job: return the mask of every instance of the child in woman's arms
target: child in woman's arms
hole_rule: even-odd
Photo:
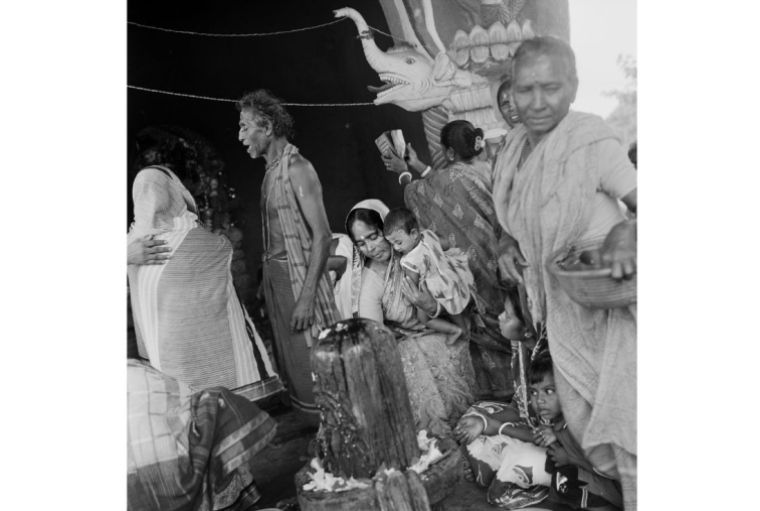
[[[435,233],[429,230],[420,230],[418,222],[413,212],[405,208],[396,208],[388,213],[384,222],[386,238],[392,245],[394,249],[402,254],[401,263],[405,273],[417,287],[424,281],[434,300],[449,314],[451,322],[436,317],[431,319],[422,309],[417,309],[418,318],[424,324],[435,331],[447,334],[447,342],[450,346],[459,339],[466,339],[468,328],[462,313],[469,303],[474,294],[471,290],[474,286],[474,279],[469,269],[466,255],[456,248],[450,249],[447,240],[439,239]]]

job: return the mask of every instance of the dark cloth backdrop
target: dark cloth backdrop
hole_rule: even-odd
[[[345,20],[333,25],[298,33],[264,37],[207,37],[162,32],[129,25],[127,33],[128,84],[132,85],[194,95],[236,99],[249,90],[266,87],[289,103],[342,103],[371,102],[375,96],[365,86],[382,84],[365,59],[354,22]],[[315,166],[323,187],[325,207],[333,232],[344,232],[343,221],[351,206],[364,198],[377,197],[392,207],[403,206],[403,192],[395,177],[385,170],[373,140],[387,129],[402,129],[423,160],[430,161],[420,113],[408,112],[394,105],[343,107],[288,107],[295,120],[296,135],[293,142]],[[264,160],[251,160],[237,139],[238,114],[233,103],[187,98],[127,89],[128,130],[128,154],[134,158],[136,134],[145,127],[160,125],[181,125],[200,133],[212,143],[226,164],[227,182],[242,199],[244,211],[236,225],[244,231],[243,247],[250,272],[259,267],[262,250],[259,198],[264,169]],[[264,33],[311,26],[334,21],[333,10],[348,6],[360,12],[370,26],[389,33],[380,3],[376,0],[271,1],[263,0],[200,2],[129,0],[127,11],[127,21],[170,29],[209,33]],[[125,187],[128,198],[127,223],[132,221],[131,188],[135,175],[128,160]],[[393,45],[390,37],[376,35],[377,44],[384,50]]]

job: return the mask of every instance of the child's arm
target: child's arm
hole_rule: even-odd
[[[551,458],[554,463],[556,467],[561,467],[566,465],[571,464],[567,451],[557,441],[548,448],[547,455]]]
[[[414,287],[416,289],[418,288],[420,275],[416,272],[411,270],[403,265],[402,267],[405,275],[411,280]],[[423,310],[416,306],[416,312],[418,320],[423,324],[427,324],[431,317]]]
[[[581,454],[582,450],[569,433],[562,434],[560,438],[549,447],[548,453],[559,467],[559,463],[567,464],[579,467],[591,473],[597,473],[592,464]]]
[[[449,250],[451,247],[450,243],[448,239],[448,238],[443,237],[439,237],[439,239],[438,240],[442,250],[445,252]]]

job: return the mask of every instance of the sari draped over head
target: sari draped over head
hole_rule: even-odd
[[[406,206],[415,213],[422,229],[433,230],[439,237],[447,239],[451,246],[459,249],[466,254],[477,292],[476,301],[485,312],[476,316],[470,337],[472,343],[471,352],[478,382],[478,393],[480,399],[509,399],[513,392],[510,362],[511,347],[499,333],[497,317],[503,312],[507,292],[500,286],[497,273],[498,241],[501,231],[493,205],[490,164],[477,160],[471,163],[458,162],[434,171],[426,178],[413,181],[406,186],[404,194]]]
[[[518,171],[517,166],[528,135],[524,125],[519,125],[508,133],[506,143],[496,162],[494,170],[494,200],[500,224],[517,241],[529,265],[524,271],[530,312],[535,321],[546,325],[557,385],[564,415],[572,434],[579,442],[589,460],[601,474],[621,480],[627,510],[636,508],[636,307],[603,310],[586,308],[572,301],[545,266],[550,253],[582,240],[594,215],[594,196],[597,192],[604,162],[598,161],[596,144],[616,136],[597,115],[570,112],[530,153]]]
[[[251,473],[254,458],[275,436],[276,422],[254,404],[222,387],[194,390],[187,385],[137,360],[128,360],[128,464],[127,471],[128,509],[143,511],[188,511],[222,509],[233,511],[249,509],[261,496]]]
[[[394,333],[397,340],[416,428],[425,429],[438,436],[449,436],[453,426],[473,401],[473,392],[476,387],[467,342],[458,342],[451,346],[446,345],[446,336],[429,329],[418,320],[414,307],[404,294],[402,285],[404,274],[398,254],[393,253],[383,276],[365,266],[366,260],[355,246],[352,270],[352,300],[355,305],[356,316],[379,320]],[[380,201],[371,199],[359,203],[351,209],[368,209],[378,212],[383,220],[389,209]],[[382,318],[372,317],[362,310],[368,296],[378,297],[382,310]]]
[[[274,371],[263,343],[235,291],[230,270],[232,246],[225,237],[207,231],[198,222],[196,205],[191,195],[173,172],[163,167],[148,167],[136,176],[133,188],[135,219],[127,238],[130,242],[147,235],[166,241],[173,257],[164,265],[128,265],[130,295],[139,355],[148,360],[153,367],[194,387],[224,386],[252,400],[258,400],[281,391],[282,383]]]
[[[353,244],[353,256],[351,262],[351,294],[352,312],[354,317],[358,317],[362,273],[365,263],[365,257]],[[367,199],[358,203],[351,209],[349,213],[357,209],[366,209],[374,211],[378,213],[383,221],[389,212],[389,208],[381,201],[377,199]],[[346,232],[350,234],[350,227],[346,222]]]

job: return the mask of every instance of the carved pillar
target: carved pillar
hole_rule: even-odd
[[[321,410],[321,426],[317,437],[318,453],[327,471],[342,477],[372,478],[382,464],[403,471],[412,463],[412,459],[420,454],[416,438],[413,418],[401,362],[393,334],[381,324],[365,319],[352,319],[339,322],[331,326],[327,335],[312,348],[311,363],[315,381],[316,401]]]

